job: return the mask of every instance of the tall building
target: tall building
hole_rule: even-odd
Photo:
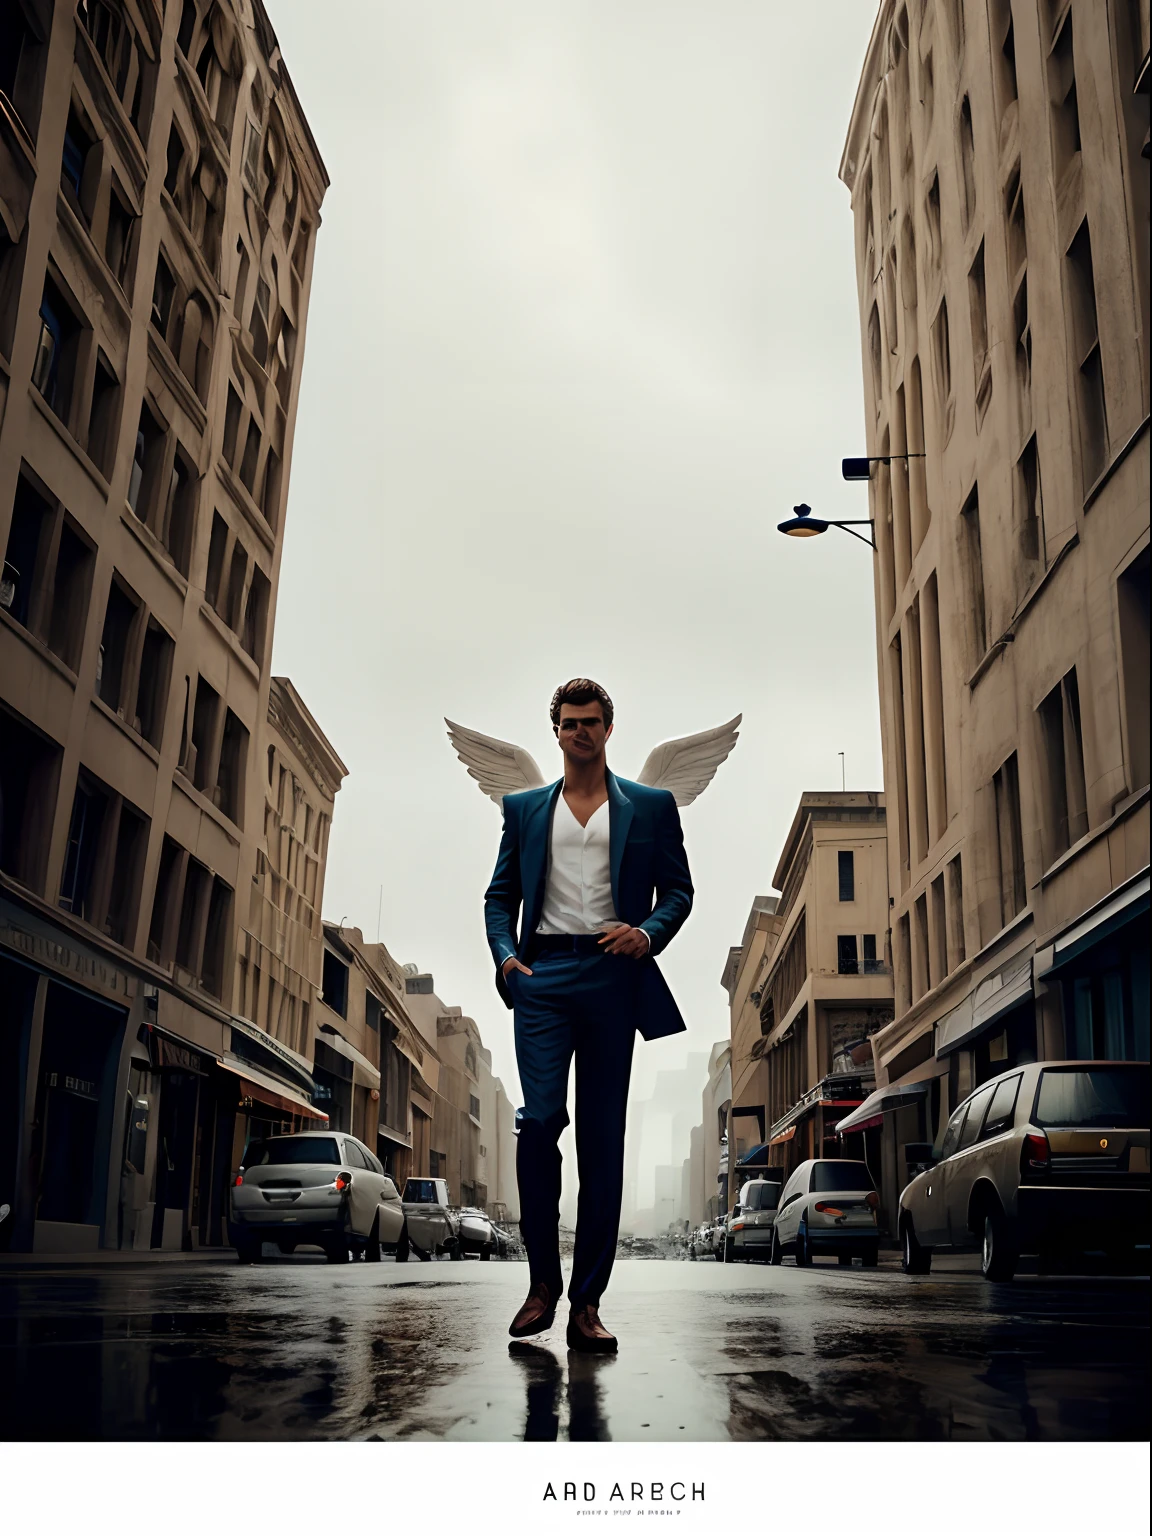
[[[308,989],[316,986],[325,823],[343,768],[286,683],[274,687],[269,664],[314,247],[327,176],[260,0],[8,0],[0,24],[0,715],[0,1195],[15,1207],[7,1238],[19,1247],[182,1246],[222,1241],[226,1172],[251,1114],[280,1124],[324,1119],[311,1103]],[[316,820],[273,787],[286,756],[317,748]]]
[[[874,1040],[878,1083],[903,1119],[897,1141],[934,1135],[955,1102],[987,1077],[1033,1058],[1148,1058],[1149,723],[1148,0],[882,0],[864,66],[839,174],[852,193],[876,555],[877,647],[887,807],[895,1018]]]
[[[721,981],[729,995],[731,1018],[731,1089],[727,1108],[728,1206],[735,1200],[741,1182],[771,1169],[786,1175],[808,1157],[866,1156],[880,1178],[879,1148],[874,1138],[858,1137],[845,1149],[836,1127],[873,1087],[872,1039],[892,1021],[892,978],[884,944],[889,912],[884,797],[874,792],[806,792],[801,799],[772,879],[781,896],[755,898],[740,946],[731,950]]]

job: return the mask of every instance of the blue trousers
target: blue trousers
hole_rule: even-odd
[[[621,1208],[626,1109],[635,1027],[639,964],[630,958],[592,952],[582,943],[567,951],[548,947],[530,958],[531,976],[513,971],[509,983],[513,999],[517,1062],[524,1102],[518,1113],[517,1175],[521,1209],[521,1231],[527,1249],[532,1283],[544,1282],[557,1297],[563,1288],[558,1237],[562,1162],[557,1140],[567,1123],[568,1080],[573,1057],[576,1065],[576,1139],[579,1185],[577,1224],[569,1298],[574,1307],[598,1303],[608,1283],[615,1255]]]

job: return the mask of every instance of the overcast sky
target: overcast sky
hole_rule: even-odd
[[[265,0],[331,180],[317,245],[275,634],[274,671],[290,676],[351,772],[336,801],[323,912],[375,938],[382,885],[381,936],[397,959],[433,971],[439,995],[475,1018],[511,1095],[517,1093],[510,1016],[495,994],[480,907],[498,843],[500,815],[459,765],[444,734],[443,715],[528,748],[550,779],[560,771],[546,708],[558,682],[585,673],[605,684],[618,710],[609,764],[633,777],[655,743],[745,714],[735,754],[683,819],[697,893],[693,914],[661,963],[689,1023],[689,1035],[637,1047],[635,1090],[729,1032],[720,973],[757,893],[766,893],[801,792],[839,787],[843,749],[849,789],[882,787],[870,553],[845,535],[787,541],[775,525],[800,500],[833,517],[867,517],[866,489],[840,480],[840,457],[866,451],[849,196],[836,174],[875,7],[866,0],[697,0],[501,0],[385,0],[320,7],[311,0]]]

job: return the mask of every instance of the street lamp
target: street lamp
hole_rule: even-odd
[[[801,504],[793,508],[794,516],[778,524],[778,532],[795,537],[810,537],[822,534],[830,527],[837,527],[866,543],[875,550],[876,546],[871,534],[865,536],[854,532],[855,526],[867,525],[871,529],[873,525],[873,519],[841,520],[829,520],[813,517],[809,505]]]
[[[843,458],[842,463],[842,476],[847,482],[866,481],[870,479],[870,465],[874,463],[891,464],[893,460],[908,460],[914,458],[926,458],[926,453],[892,453],[883,456]]]

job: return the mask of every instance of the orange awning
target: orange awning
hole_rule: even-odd
[[[238,1077],[240,1090],[243,1095],[290,1114],[301,1115],[326,1125],[329,1117],[310,1103],[303,1093],[278,1080],[258,1072],[247,1064],[217,1058],[217,1065]]]
[[[771,1139],[767,1145],[774,1146],[790,1140],[796,1135],[796,1126],[794,1123],[781,1133]]]

